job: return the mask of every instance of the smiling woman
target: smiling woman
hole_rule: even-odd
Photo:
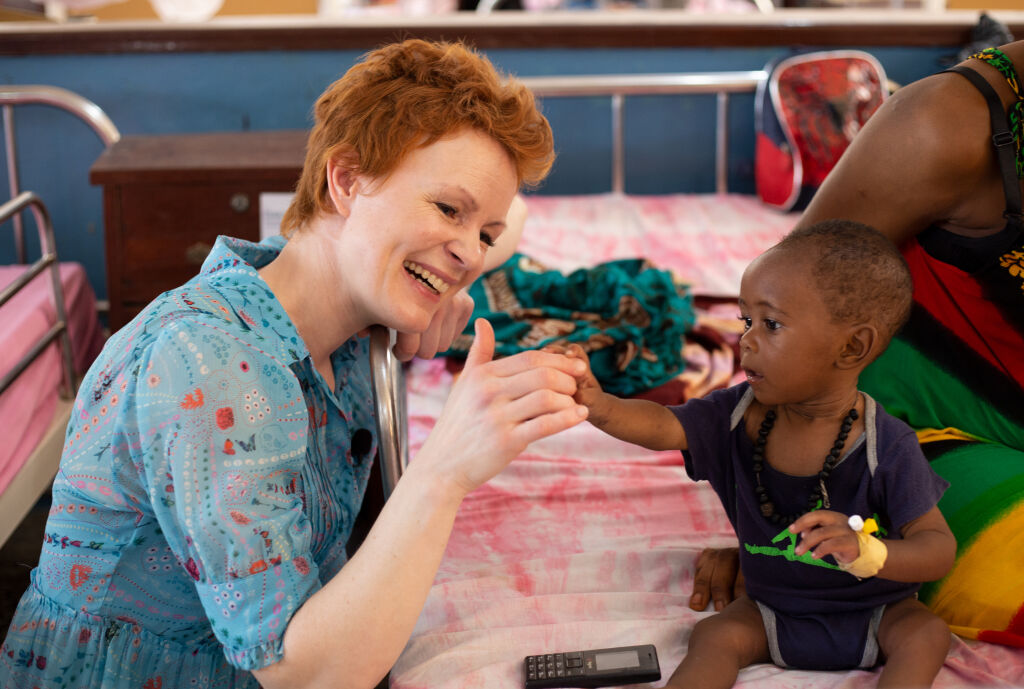
[[[401,165],[386,175],[374,176],[362,172],[350,154],[328,158],[325,171],[327,213],[321,211],[301,225],[277,259],[259,272],[288,311],[311,352],[315,367],[331,382],[330,355],[340,338],[381,322],[401,332],[424,332],[440,306],[470,285],[482,271],[486,251],[501,233],[517,187],[516,172],[509,152],[491,137],[474,129],[464,129],[407,153]],[[323,287],[311,293],[292,276],[312,264],[322,272],[314,278]],[[329,323],[320,319],[319,314],[336,314]],[[342,279],[358,273],[360,280]],[[342,220],[340,232],[334,228]]]
[[[257,245],[221,236],[197,277],[161,296],[111,339],[81,385],[53,495],[43,552],[0,652],[0,687],[295,687],[333,685],[373,688],[390,669],[413,629],[464,496],[504,468],[528,443],[579,423],[587,412],[572,400],[582,363],[553,352],[529,352],[493,361],[493,330],[482,320],[465,369],[436,425],[350,562],[345,548],[361,503],[376,448],[366,331],[377,323],[399,331],[398,356],[432,356],[463,329],[473,304],[463,290],[482,272],[492,245],[513,244],[523,218],[516,189],[542,180],[554,159],[550,129],[523,85],[501,78],[486,59],[460,45],[409,41],[375,51],[328,89],[318,102],[302,180],[279,237]]]

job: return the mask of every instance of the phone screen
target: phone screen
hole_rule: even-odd
[[[596,653],[595,658],[596,670],[601,671],[628,668],[639,667],[640,663],[639,656],[636,650],[628,650],[603,653]]]

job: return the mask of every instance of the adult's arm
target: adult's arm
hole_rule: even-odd
[[[465,495],[497,473],[530,442],[577,424],[585,418],[585,411],[573,402],[574,376],[583,363],[554,353],[533,351],[493,361],[494,336],[489,324],[481,320],[465,367],[434,429],[395,489],[359,550],[337,575],[306,601],[290,620],[285,633],[282,660],[253,673],[264,688],[338,687],[371,688],[387,673],[408,641],[434,578],[450,534],[458,506]]]
[[[999,221],[1001,209],[995,211],[995,221],[978,212],[976,201],[980,192],[1000,192],[988,188],[993,163],[986,105],[977,90],[964,78],[955,74],[940,74],[915,82],[895,92],[867,122],[832,170],[797,224],[798,228],[836,217],[870,224],[899,244],[936,222],[972,228]]]

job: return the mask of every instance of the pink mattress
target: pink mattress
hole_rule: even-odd
[[[569,270],[603,260],[646,257],[661,267],[671,269],[683,280],[692,285],[694,294],[711,295],[738,295],[740,275],[749,261],[780,238],[795,224],[797,215],[778,212],[765,206],[754,196],[734,194],[724,195],[685,194],[650,196],[628,196],[604,194],[581,196],[527,196],[528,222],[520,244],[520,251],[555,268]]]
[[[736,545],[735,537],[715,494],[707,485],[688,480],[678,452],[652,452],[611,439],[585,423],[562,434],[533,444],[501,474],[467,497],[461,508],[446,552],[414,634],[390,675],[393,689],[509,689],[523,687],[522,658],[528,654],[650,643],[657,647],[664,679],[644,686],[662,686],[685,653],[688,633],[703,615],[687,608],[696,558],[703,547]],[[611,258],[645,256],[694,280],[695,291],[736,294],[743,266],[792,226],[796,216],[779,215],[747,197],[682,196],[625,198],[612,196],[527,199],[532,214],[522,241],[522,252],[550,265],[571,268]],[[935,687],[1024,686],[1024,650],[956,639]],[[415,362],[408,377],[411,461],[439,414],[452,381],[443,361]],[[737,687],[842,687],[850,689],[874,687],[878,677],[872,672],[818,673],[758,665],[741,671]],[[698,394],[730,380],[732,361],[713,348],[688,356],[687,394]],[[727,306],[723,312],[701,311],[701,323],[728,339],[732,312]]]
[[[4,491],[28,458],[53,418],[61,382],[61,358],[55,342],[32,363],[0,398],[0,416],[4,429],[4,442],[0,444],[0,494]],[[45,271],[0,309],[0,371],[8,372],[55,321],[50,274]],[[103,333],[96,315],[95,297],[81,264],[63,262],[60,267],[76,369],[82,374],[102,348]],[[7,286],[25,269],[20,266],[0,266],[0,286]]]

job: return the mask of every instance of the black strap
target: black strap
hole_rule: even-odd
[[[1007,209],[1003,215],[1021,217],[1022,199],[1020,184],[1016,174],[1014,140],[1009,128],[1005,111],[1001,99],[989,83],[977,72],[961,65],[957,65],[945,71],[958,73],[968,79],[981,93],[988,103],[992,133],[992,141],[997,153],[1003,183]]]

